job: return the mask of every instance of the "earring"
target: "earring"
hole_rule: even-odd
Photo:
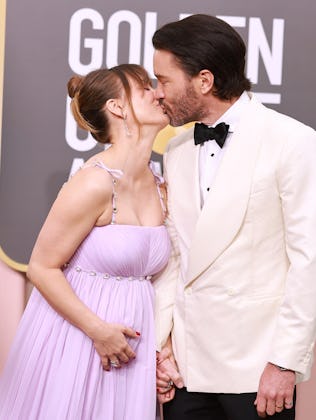
[[[123,122],[126,135],[129,137],[132,135],[127,124],[127,115],[125,111],[124,114],[122,110],[122,112]]]

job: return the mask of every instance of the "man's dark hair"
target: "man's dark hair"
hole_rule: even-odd
[[[215,89],[214,94],[219,98],[228,100],[234,97],[239,97],[244,90],[250,90],[251,86],[249,79],[245,77],[245,59],[246,47],[241,37],[232,27],[222,20],[210,15],[197,14],[178,21],[166,24],[155,32],[153,38],[153,44],[155,49],[168,51],[173,54],[184,71],[191,77],[196,76],[201,70],[206,69],[213,73]]]

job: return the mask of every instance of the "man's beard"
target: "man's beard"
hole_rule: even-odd
[[[163,100],[161,102],[164,110],[167,114],[170,120],[170,125],[175,127],[184,125],[184,124],[195,121],[200,121],[203,117],[205,113],[200,103],[197,95],[193,88],[190,85],[181,96],[179,96],[175,103],[174,101],[171,106],[165,104]]]

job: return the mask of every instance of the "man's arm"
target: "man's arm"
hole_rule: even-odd
[[[176,290],[179,277],[180,263],[180,259],[177,233],[173,222],[170,201],[168,196],[168,206],[167,204],[168,215],[166,223],[171,242],[171,255],[167,266],[154,283],[155,293],[156,328],[157,340],[157,385],[158,399],[160,403],[164,403],[173,399],[175,392],[174,386],[183,387],[183,382],[178,370],[173,354],[171,339],[171,333],[173,325],[173,309],[176,297]],[[164,156],[164,177],[168,188],[168,175],[167,152]]]
[[[171,338],[169,337],[163,349],[158,353],[157,351],[157,383],[158,401],[162,404],[170,401],[174,398],[175,392],[175,387],[180,388],[184,387],[183,379],[179,373],[177,365],[173,354]]]
[[[167,227],[171,242],[171,253],[169,261],[166,267],[163,271],[153,283],[155,291],[155,311],[156,329],[157,349],[159,352],[166,343],[169,336],[170,336],[173,324],[173,307],[175,302],[177,283],[179,278],[180,260],[178,242],[178,236],[172,218],[172,212],[170,206],[170,201],[168,196],[167,207],[168,215],[166,221]],[[168,193],[167,152],[164,156],[164,176],[167,186],[167,195]]]
[[[267,364],[261,377],[256,402],[258,414],[263,417],[266,413],[270,415],[292,406],[296,374],[305,374],[311,358],[315,338],[316,322],[316,181],[316,132],[306,127],[294,133],[290,134],[283,151],[277,177],[280,195],[284,225],[287,256],[290,264],[285,285],[284,299],[280,308],[277,325],[271,344],[271,350]]]

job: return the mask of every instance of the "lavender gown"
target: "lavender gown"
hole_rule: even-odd
[[[79,247],[64,271],[65,276],[78,297],[101,318],[108,322],[121,323],[142,333],[140,338],[127,340],[136,353],[136,358],[120,369],[111,368],[110,372],[103,371],[99,356],[95,350],[92,342],[82,331],[72,325],[56,313],[35,288],[32,293],[22,319],[0,382],[0,420],[154,420],[156,407],[154,316],[154,297],[151,276],[158,272],[166,265],[170,251],[170,242],[165,226],[148,227],[115,224],[113,211],[113,224],[100,227],[94,227]],[[95,163],[105,169],[112,175],[114,192],[118,171],[108,169],[101,164]],[[155,175],[157,186],[161,179]]]

